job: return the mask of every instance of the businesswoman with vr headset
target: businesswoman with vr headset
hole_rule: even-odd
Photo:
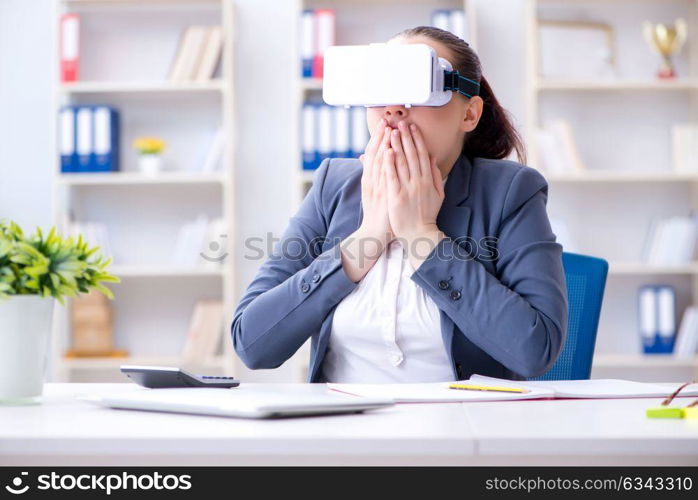
[[[525,154],[521,139],[482,74],[479,58],[466,42],[446,31],[430,27],[417,27],[398,34],[388,43],[426,43],[478,88],[476,93],[453,92],[451,100],[442,106],[387,105],[368,108],[367,117],[371,138],[360,159],[325,159],[317,170],[314,183],[271,256],[263,264],[238,305],[231,327],[235,351],[250,369],[278,368],[311,337],[311,352],[307,382],[399,383],[462,380],[476,374],[516,380],[542,375],[553,366],[564,344],[567,326],[567,293],[561,258],[562,248],[552,231],[546,210],[548,186],[540,172],[525,165]],[[505,159],[515,150],[519,162]]]

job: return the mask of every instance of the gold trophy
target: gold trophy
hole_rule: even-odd
[[[686,39],[687,33],[687,25],[685,19],[679,18],[675,20],[674,27],[670,27],[664,24],[653,24],[647,20],[643,24],[643,33],[645,38],[650,45],[662,58],[662,62],[657,77],[664,79],[676,78],[676,73],[671,60],[671,55],[679,52]]]

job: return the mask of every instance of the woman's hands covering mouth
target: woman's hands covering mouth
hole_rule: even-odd
[[[402,240],[403,246],[408,252],[408,257],[415,270],[444,236],[437,226],[436,219],[445,196],[442,178],[434,157],[429,155],[420,131],[416,125],[400,121],[397,129],[392,130],[390,134],[391,148],[384,153],[382,168],[387,181],[388,191],[388,214],[390,223],[396,237]]]
[[[342,243],[342,263],[348,277],[356,283],[361,280],[393,239],[398,238],[406,250],[411,264],[416,269],[445,235],[437,228],[436,219],[444,198],[442,178],[435,161],[428,153],[420,131],[416,125],[400,121],[394,129],[386,121],[382,118],[365,151],[359,158],[363,165],[361,183],[363,216],[360,228]]]

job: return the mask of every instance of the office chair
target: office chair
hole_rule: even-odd
[[[608,269],[608,262],[604,259],[573,253],[563,252],[562,258],[568,293],[568,319],[567,336],[563,349],[556,362],[548,372],[541,376],[527,379],[528,380],[550,380],[589,379],[591,371],[597,331]]]

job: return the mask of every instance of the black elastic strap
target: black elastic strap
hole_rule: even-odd
[[[458,71],[444,71],[444,90],[451,90],[456,91],[468,97],[471,97],[479,94],[480,84],[459,74]]]

